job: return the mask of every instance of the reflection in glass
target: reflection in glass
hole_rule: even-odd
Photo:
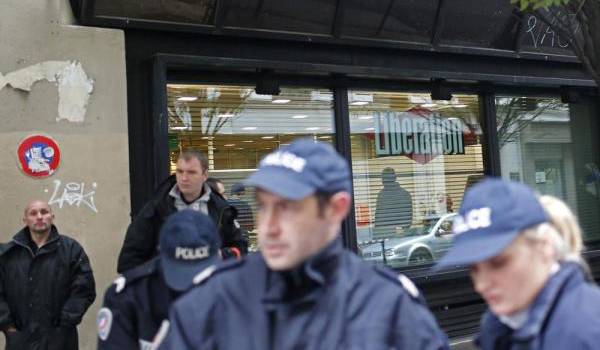
[[[500,150],[502,177],[524,182],[536,189],[539,193],[552,195],[565,201],[579,217],[587,246],[591,245],[600,238],[600,195],[599,156],[590,150],[597,149],[598,123],[590,108],[591,103],[584,101],[574,104],[561,103],[560,98],[508,96],[498,96],[496,100],[498,135]]]
[[[483,163],[481,145],[481,129],[479,125],[479,105],[477,96],[456,94],[451,101],[432,101],[429,94],[369,91],[351,91],[349,95],[352,160],[355,197],[354,196],[359,252],[365,260],[398,268],[428,263],[440,258],[452,243],[451,223],[466,188],[483,176]]]
[[[268,30],[284,32],[319,34],[330,35],[338,1],[334,0],[305,0],[301,1],[281,0],[247,0],[243,1],[229,1],[224,3],[225,9],[224,26],[232,28],[242,28]]]
[[[486,0],[486,6],[480,6],[480,2],[476,0],[453,0],[449,6],[444,6],[444,12],[440,15],[444,16],[444,25],[441,34],[440,43],[445,44],[473,47],[479,47],[509,50],[513,50],[516,36],[517,37],[520,23],[519,18],[514,12],[515,7],[509,1],[501,0]]]
[[[215,12],[215,0],[110,0],[95,0],[94,4],[96,15],[101,16],[127,18],[145,20],[150,20],[185,23],[196,24],[213,24]]]
[[[425,43],[429,44],[434,30],[435,17],[439,4],[439,0],[405,0],[403,1],[380,2],[348,1],[344,6],[344,20],[342,31],[342,36],[376,39],[383,39]]]
[[[299,137],[308,137],[325,142],[332,142],[334,133],[332,104],[333,96],[331,91],[308,88],[282,88],[280,95],[276,96],[255,94],[253,86],[195,85],[169,84],[167,88],[168,135],[171,172],[175,170],[175,162],[180,151],[187,148],[196,148],[208,156],[210,176],[220,179],[224,184],[226,197],[238,210],[238,222],[250,235],[251,249],[256,250],[256,229],[254,217],[256,212],[253,189],[245,188],[240,182],[253,172],[262,158],[269,153]]]

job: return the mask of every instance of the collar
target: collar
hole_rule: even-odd
[[[512,338],[516,341],[521,342],[525,342],[535,338],[541,333],[542,329],[548,318],[553,307],[557,302],[562,291],[570,286],[585,282],[584,273],[579,263],[565,262],[560,265],[560,269],[551,276],[528,310],[527,314],[527,318],[522,326],[514,330]],[[488,312],[491,317],[490,321],[493,328],[497,328],[502,326],[506,327],[498,317]]]
[[[30,244],[34,244],[31,238],[31,234],[28,227],[25,227],[13,236],[13,240],[16,244],[24,247],[31,251]],[[38,248],[38,253],[42,252],[42,249],[46,250],[49,246],[60,238],[60,236],[56,227],[52,224],[49,236],[45,244]]]
[[[308,301],[316,299],[318,296],[315,292],[319,291],[322,287],[335,278],[341,255],[344,249],[340,237],[336,239],[319,252],[294,269],[286,271],[268,271],[266,290],[265,296],[263,300],[266,304],[293,301]]]
[[[198,201],[206,202],[206,203],[210,200],[210,196],[212,192],[212,191],[209,186],[205,183],[203,185],[203,194],[199,197],[191,202],[188,203],[183,197],[176,183],[175,184],[169,192],[169,196],[170,196],[176,199],[179,199],[188,205]]]
[[[521,329],[520,328],[527,323],[532,306],[529,306],[528,308],[513,315],[508,316],[498,315],[499,321],[513,330]],[[550,271],[549,280],[561,269],[559,263],[555,263],[550,267]]]

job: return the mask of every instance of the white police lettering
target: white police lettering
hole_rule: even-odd
[[[183,247],[176,247],[175,252],[175,259],[190,260],[201,259],[205,258],[209,256],[209,248],[207,245],[202,247],[193,248]]]
[[[269,155],[261,162],[261,166],[281,166],[292,170],[299,173],[303,170],[306,163],[306,160],[295,155],[295,154],[288,152],[277,152]]]
[[[489,227],[491,224],[491,208],[487,207],[471,210],[463,216],[457,216],[454,220],[453,226],[453,230],[455,234],[460,234],[470,230]]]

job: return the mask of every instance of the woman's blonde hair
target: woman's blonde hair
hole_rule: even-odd
[[[575,261],[585,266],[585,262],[581,255],[583,248],[582,232],[578,222],[577,218],[566,204],[561,200],[555,197],[548,195],[539,196],[539,201],[549,218],[549,222],[538,225],[524,233],[526,238],[535,239],[546,235],[550,237],[554,247],[555,252],[555,256],[558,261]]]

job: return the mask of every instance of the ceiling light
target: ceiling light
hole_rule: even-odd
[[[244,150],[244,148],[240,148],[242,147],[238,148],[235,149],[239,150]]]
[[[264,139],[272,139],[275,137],[273,136],[264,136],[260,138]]]
[[[272,103],[279,104],[285,104],[290,102],[292,100],[288,99],[276,99],[272,101]]]
[[[255,141],[251,140],[245,140],[241,142],[248,143],[252,143]]]
[[[272,99],[272,95],[264,95],[266,94],[261,95],[252,90],[248,90],[242,89],[240,92],[240,97],[255,101],[271,101]]]
[[[369,115],[361,115],[363,116],[359,116],[358,119],[363,120],[368,120],[373,119],[373,116]]]
[[[178,98],[177,97],[177,101],[195,101],[199,98],[198,97],[192,96],[183,96]]]
[[[454,108],[465,108],[469,106],[465,104],[456,104],[458,105],[453,105]]]
[[[356,102],[351,102],[350,105],[357,106],[363,106],[369,104],[369,102],[365,101],[354,101]]]
[[[220,114],[219,113],[218,118],[231,118],[235,116],[235,114],[227,113],[222,113],[224,114]]]
[[[258,128],[256,127],[244,127],[241,129],[246,130],[255,130]]]
[[[235,144],[224,144],[224,147],[231,147],[235,146]]]
[[[328,139],[332,137],[329,135],[325,136],[321,136],[317,137],[320,139]]]
[[[374,129],[374,127],[368,127],[370,128],[366,128],[363,130],[368,131],[373,131]]]
[[[309,117],[306,115],[295,115],[291,117],[294,119],[303,119]]]
[[[170,127],[169,128],[169,129],[174,130],[187,130],[190,128],[187,126],[172,126]]]
[[[308,127],[304,130],[315,131],[313,130],[318,130],[321,128],[319,127]]]
[[[212,139],[215,137],[209,136],[204,136],[200,139]]]

